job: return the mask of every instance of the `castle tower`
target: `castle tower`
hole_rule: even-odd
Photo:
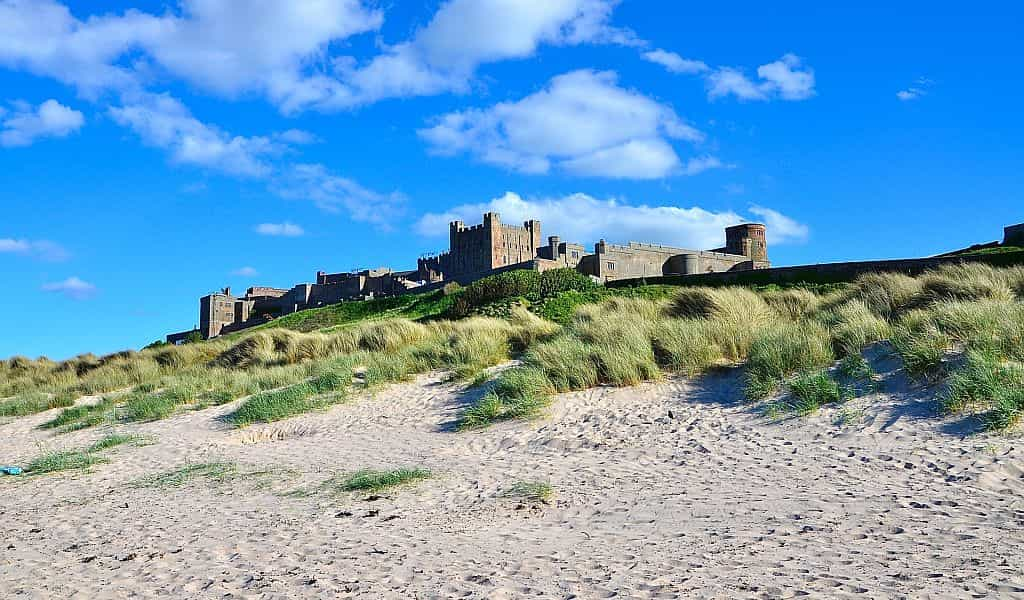
[[[768,262],[766,235],[766,225],[757,223],[747,223],[726,228],[726,253],[746,256],[756,262]]]

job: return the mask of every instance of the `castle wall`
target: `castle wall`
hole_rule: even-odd
[[[1024,246],[1024,223],[1010,226],[1004,228],[1004,236],[1003,245],[1010,246]]]
[[[863,274],[882,272],[898,272],[913,276],[945,264],[972,263],[982,263],[1000,267],[1024,264],[1024,251],[1000,253],[953,256],[939,256],[926,258],[829,263],[786,267],[763,267],[751,270],[739,270],[691,275],[671,275],[659,278],[646,278],[646,284],[725,285],[729,284],[748,285],[848,282]],[[640,282],[639,278],[610,281],[609,287],[620,287],[634,285]]]
[[[654,244],[646,244],[631,242],[626,246],[609,244],[602,241],[595,246],[595,253],[592,259],[582,262],[579,269],[586,274],[592,275],[606,281],[630,278],[656,277],[673,274],[687,274],[728,271],[733,269],[754,268],[752,261],[746,256],[709,251],[690,250]]]

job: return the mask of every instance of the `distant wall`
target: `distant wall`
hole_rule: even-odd
[[[1024,251],[997,254],[936,257],[926,258],[832,263],[694,275],[637,278],[607,282],[608,287],[628,287],[643,282],[649,284],[688,285],[726,285],[730,284],[749,285],[815,283],[839,283],[851,281],[860,275],[873,272],[901,272],[911,275],[916,275],[944,264],[975,262],[999,266],[1024,265]]]
[[[1024,246],[1024,223],[1020,224],[1004,227],[1004,240],[1003,244],[1009,246]]]

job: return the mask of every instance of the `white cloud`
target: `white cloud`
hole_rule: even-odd
[[[93,297],[97,291],[96,286],[83,280],[76,276],[73,276],[59,282],[50,283],[42,285],[42,290],[62,294],[69,298],[76,300],[83,300]]]
[[[395,219],[404,212],[406,198],[398,192],[382,193],[367,189],[353,180],[333,174],[320,164],[296,164],[283,171],[278,179],[273,182],[272,191],[287,199],[311,200],[321,209],[331,212],[346,211],[353,220],[371,223],[383,229],[389,229]]]
[[[242,277],[253,277],[258,275],[260,273],[253,267],[249,266],[246,266],[236,269],[231,272],[232,275]]]
[[[295,129],[290,129],[274,135],[276,138],[285,143],[299,145],[304,145],[318,143],[322,141],[319,137],[312,133],[303,130]]]
[[[767,241],[771,244],[775,243],[798,242],[806,241],[809,235],[809,228],[805,225],[798,222],[774,210],[755,205],[750,207],[749,211],[760,218],[767,228]]]
[[[339,72],[346,85],[343,90],[324,87],[325,97],[318,102],[326,106],[348,106],[373,102],[382,98],[437,94],[449,91],[465,91],[479,64],[532,56],[541,44],[570,45],[585,43],[610,43],[632,45],[640,43],[630,31],[613,27],[608,23],[617,0],[546,0],[542,2],[516,2],[508,0],[450,0],[441,6],[428,25],[418,30],[410,40],[390,47],[366,64],[359,66],[352,60],[338,62]]]
[[[265,223],[257,225],[254,230],[261,235],[281,237],[298,237],[304,235],[305,232],[303,228],[295,224],[288,222],[282,223]]]
[[[925,77],[919,77],[913,86],[907,88],[896,93],[897,98],[902,101],[908,101],[917,99],[928,94],[927,88],[931,86],[934,82],[932,80]]]
[[[792,54],[786,54],[780,60],[760,66],[757,70],[759,81],[755,82],[748,78],[741,70],[729,67],[723,67],[716,69],[707,75],[707,87],[709,100],[732,95],[741,100],[755,101],[764,101],[776,98],[793,101],[806,99],[815,95],[815,78],[813,70],[803,65],[800,58]]]
[[[232,136],[214,126],[206,124],[193,117],[187,108],[179,101],[166,94],[143,94],[119,107],[111,107],[110,112],[113,119],[122,126],[128,127],[141,137],[144,143],[169,151],[173,162],[195,165],[238,176],[263,176],[269,174],[271,168],[264,158],[281,150],[280,146],[267,137],[254,137]]]
[[[60,245],[54,242],[46,240],[35,240],[4,238],[0,238],[0,253],[6,253],[24,255],[42,260],[58,262],[68,259],[70,256],[69,252]]]
[[[668,176],[681,171],[680,160],[666,138],[700,142],[704,135],[680,119],[670,106],[661,104],[636,92],[618,87],[616,73],[581,70],[554,77],[546,88],[516,102],[503,102],[487,109],[474,109],[446,114],[436,119],[433,126],[419,131],[433,153],[441,155],[468,153],[487,163],[531,174],[548,173],[553,167],[575,175],[617,178],[650,179]]]
[[[679,54],[659,49],[642,53],[642,57],[647,61],[658,64],[662,66],[672,73],[683,74],[696,74],[703,73],[709,70],[708,65],[702,61],[682,58]]]
[[[45,101],[35,108],[19,102],[12,114],[0,113],[3,119],[0,123],[0,146],[9,147],[27,146],[33,143],[36,139],[50,137],[65,137],[78,130],[84,125],[84,117],[82,113],[59,103],[54,98]]]
[[[179,0],[177,8],[157,16],[134,10],[79,20],[64,5],[53,0],[0,0],[0,64],[55,78],[78,88],[81,93],[93,97],[103,90],[138,91],[152,75],[168,73],[199,88],[229,98],[250,91],[263,93],[281,107],[302,102],[324,72],[321,62],[331,43],[380,27],[382,14],[365,6],[361,0],[318,0],[314,2],[283,2],[276,0],[251,0],[242,11],[234,0]],[[130,66],[122,64],[129,55],[133,58]]]
[[[232,99],[248,93],[262,94],[287,114],[309,108],[334,109],[357,106],[385,98],[466,90],[479,64],[531,56],[541,44],[563,45],[589,43],[643,44],[629,31],[611,26],[609,20],[618,0],[546,0],[542,2],[519,2],[511,0],[449,0],[441,4],[431,21],[403,42],[384,47],[380,54],[360,66],[353,57],[333,55],[332,48],[350,37],[379,29],[384,15],[370,0],[321,0],[298,2],[251,0],[242,11],[234,0],[182,0],[158,15],[135,10],[80,19],[55,0],[0,0],[0,65],[52,77],[75,87],[85,96],[94,97],[107,90],[140,92],[152,81],[170,76],[216,95]]]
[[[415,226],[416,232],[428,236],[448,236],[448,222],[456,219],[469,223],[478,222],[482,213],[490,211],[498,212],[505,223],[519,223],[528,219],[540,219],[545,235],[560,235],[563,240],[589,244],[601,237],[612,243],[624,243],[631,241],[651,242],[693,249],[710,249],[724,246],[724,227],[752,220],[731,211],[715,212],[696,207],[686,208],[671,206],[632,205],[612,199],[602,200],[580,193],[558,198],[525,199],[511,191],[502,196],[485,203],[459,205],[445,212],[424,215]],[[757,207],[750,212],[766,218],[772,243],[785,243],[806,237],[806,227],[774,211]],[[772,226],[779,226],[779,231],[771,232]]]

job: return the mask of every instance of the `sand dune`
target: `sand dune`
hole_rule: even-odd
[[[334,598],[485,598],[748,598],[823,597],[926,598],[1009,597],[1024,593],[1018,550],[1024,546],[1024,487],[1021,438],[973,434],[970,422],[945,420],[934,416],[934,389],[909,383],[895,366],[882,355],[873,361],[885,380],[878,392],[805,418],[770,421],[742,404],[742,373],[732,370],[695,380],[671,379],[627,389],[602,388],[560,396],[544,421],[507,423],[479,433],[454,433],[451,420],[474,393],[433,375],[360,396],[329,411],[237,431],[218,419],[234,405],[183,414],[166,420],[118,429],[154,436],[153,446],[117,448],[90,471],[0,480],[0,589],[4,598]],[[35,427],[55,414],[51,412],[0,424],[3,461],[25,462],[45,449],[83,447],[108,432],[88,430],[58,436]],[[432,479],[384,493],[326,493],[317,486],[333,475],[367,467],[421,466],[436,473]],[[221,482],[198,478],[181,487],[141,488],[129,484],[148,475],[210,460],[236,462],[247,476]],[[558,492],[550,505],[506,497],[510,485],[522,481],[548,481]]]

